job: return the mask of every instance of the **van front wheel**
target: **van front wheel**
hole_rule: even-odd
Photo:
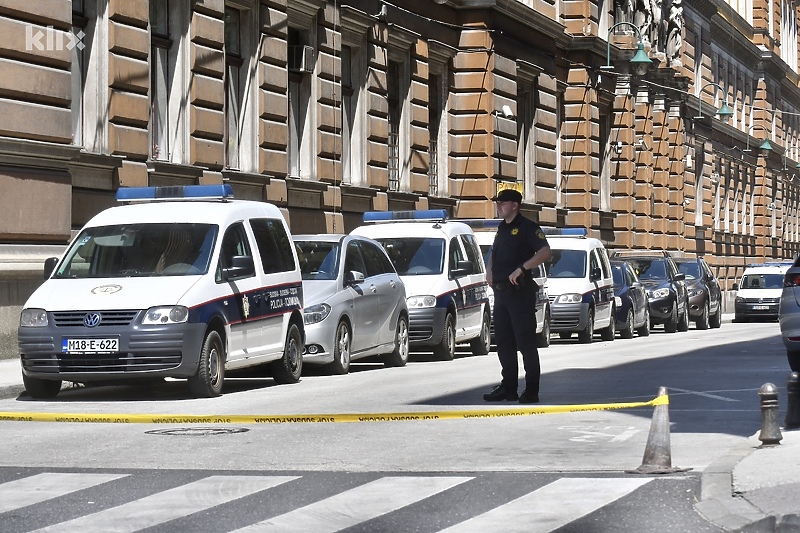
[[[454,359],[455,351],[455,328],[453,315],[451,313],[447,313],[444,324],[443,336],[440,344],[436,345],[433,350],[435,358],[442,361],[449,361]]]
[[[62,382],[61,380],[46,380],[27,376],[23,374],[23,383],[28,394],[35,399],[51,399],[57,396],[61,388]]]
[[[219,335],[216,331],[212,331],[207,334],[201,351],[199,364],[197,373],[188,379],[189,388],[192,395],[199,398],[208,398],[220,395],[223,387],[225,358],[223,345]]]
[[[282,358],[269,364],[273,378],[277,383],[282,384],[297,383],[300,379],[302,368],[302,339],[299,328],[296,324],[291,324],[286,338],[284,352]]]

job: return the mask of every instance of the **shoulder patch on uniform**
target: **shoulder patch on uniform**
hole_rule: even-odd
[[[545,235],[542,229],[540,228],[536,230],[536,236],[541,239],[546,239]]]

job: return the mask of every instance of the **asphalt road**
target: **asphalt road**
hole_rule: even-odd
[[[521,495],[563,477],[631,477],[624,472],[640,465],[655,409],[648,407],[493,418],[340,423],[248,423],[192,424],[187,423],[141,424],[2,422],[1,462],[3,483],[10,474],[24,477],[27,467],[44,472],[75,472],[88,467],[104,472],[151,471],[179,476],[254,473],[316,479],[317,475],[341,489],[359,484],[358,475],[466,477],[458,490],[489,482]],[[658,479],[660,483],[675,484],[668,491],[649,481],[559,531],[624,531],[628,529],[603,529],[625,516],[634,517],[630,531],[656,509],[676,511],[675,527],[684,526],[683,531],[704,531],[690,526],[697,517],[690,504],[696,496],[697,472],[760,430],[759,387],[769,381],[779,386],[785,406],[784,382],[789,372],[776,323],[725,324],[719,329],[668,334],[656,329],[649,337],[584,345],[556,339],[550,347],[542,350],[542,405],[613,404],[653,400],[661,386],[668,388],[672,466],[691,469],[688,473]],[[66,414],[77,419],[83,414],[206,415],[212,419],[236,415],[262,416],[354,413],[373,414],[519,408],[519,404],[486,405],[481,398],[499,379],[499,365],[494,354],[474,358],[466,353],[452,362],[434,362],[420,354],[405,368],[384,368],[379,364],[355,363],[349,376],[328,376],[309,370],[299,384],[277,386],[269,377],[232,378],[219,399],[190,399],[184,382],[168,382],[152,387],[101,387],[64,390],[53,401],[34,401],[24,396],[0,401],[0,412]],[[428,499],[414,505],[415,527],[390,526],[400,509],[383,516],[379,530],[433,531],[457,523],[458,513],[434,522],[417,508]],[[457,495],[462,515],[478,511],[481,489],[472,495]],[[295,507],[303,500],[305,482],[297,484]],[[575,525],[590,519],[600,520],[592,530]],[[453,500],[449,488],[435,497]]]

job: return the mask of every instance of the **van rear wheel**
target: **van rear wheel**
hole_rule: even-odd
[[[286,384],[295,383],[300,380],[302,369],[302,339],[299,328],[296,324],[291,324],[287,333],[283,355],[281,359],[270,363],[270,368],[274,380],[280,384]]]
[[[48,380],[30,377],[23,374],[23,383],[27,392],[32,398],[39,399],[51,399],[57,396],[61,389],[62,381],[60,380]]]
[[[224,350],[220,336],[216,331],[212,331],[207,334],[201,350],[200,359],[197,373],[188,379],[189,388],[192,395],[198,398],[207,398],[219,396],[222,391],[224,376],[225,357]]]

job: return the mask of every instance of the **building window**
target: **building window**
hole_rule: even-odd
[[[224,134],[226,166],[231,169],[240,169],[240,128],[242,96],[242,91],[240,85],[240,72],[243,64],[242,49],[242,30],[241,11],[230,7],[226,7],[224,25],[225,53],[225,130]]]
[[[71,108],[73,145],[83,146],[84,141],[83,128],[85,118],[83,96],[86,83],[86,69],[85,46],[74,46],[70,49],[72,54],[71,71]],[[72,31],[74,38],[74,42],[79,42],[84,45],[85,29],[88,21],[84,13],[84,0],[72,0],[73,20]]]
[[[796,1],[782,0],[781,7],[781,30],[780,35],[781,45],[781,57],[793,71],[797,71],[798,65],[798,22],[795,10]]]
[[[341,55],[341,85],[342,97],[341,120],[342,126],[341,130],[342,154],[342,182],[346,184],[352,184],[352,164],[351,147],[353,135],[354,111],[355,108],[353,83],[352,78],[352,49],[348,46],[342,46]]]
[[[535,161],[535,131],[533,126],[535,110],[534,105],[534,88],[531,82],[519,82],[518,87],[518,93],[516,102],[517,110],[516,122],[517,160],[517,183],[523,187],[524,200],[535,201],[535,177],[534,173]]]
[[[429,78],[429,142],[429,167],[428,171],[429,181],[429,196],[437,196],[439,193],[439,163],[439,142],[441,122],[441,77],[437,75],[431,75]]]
[[[400,191],[400,149],[399,145],[400,139],[400,121],[402,113],[399,85],[400,67],[400,63],[395,61],[389,61],[387,68],[388,96],[388,187],[390,191]]]
[[[151,41],[151,79],[150,89],[151,93],[150,140],[151,158],[155,160],[169,160],[170,156],[169,135],[169,111],[170,73],[170,50],[172,43],[170,36],[169,11],[169,0],[156,1],[149,2]]]
[[[287,150],[288,154],[289,175],[295,177],[311,178],[313,174],[313,164],[315,156],[312,147],[312,133],[314,129],[311,119],[311,96],[312,86],[311,75],[313,68],[309,53],[314,51],[310,44],[310,37],[309,32],[290,27],[288,31],[288,112],[289,134]]]
[[[612,158],[617,155],[617,142],[612,139],[611,132],[611,122],[614,115],[613,110],[613,105],[607,105],[605,113],[601,113],[600,124],[600,139],[602,150],[600,154],[599,166],[600,170],[600,211],[611,211],[611,172]]]

